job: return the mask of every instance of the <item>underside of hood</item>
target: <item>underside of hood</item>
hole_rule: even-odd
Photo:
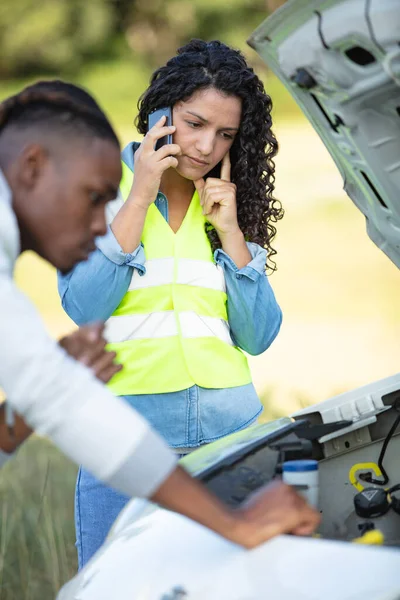
[[[369,237],[400,268],[400,0],[291,0],[260,25],[247,41],[257,52],[288,89],[322,139],[341,173],[346,193],[365,216]]]

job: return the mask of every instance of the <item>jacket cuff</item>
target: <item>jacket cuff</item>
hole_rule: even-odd
[[[177,457],[167,446],[160,436],[150,428],[144,438],[125,462],[108,480],[108,484],[112,487],[117,489],[130,496],[147,497],[151,497],[177,466]]]
[[[258,280],[261,275],[265,275],[265,268],[267,253],[267,251],[256,243],[246,242],[247,246],[252,258],[251,260],[247,265],[240,269],[237,266],[230,256],[221,249],[217,249],[214,254],[214,258],[215,262],[224,268],[234,271],[238,280],[245,277],[255,282]]]
[[[146,270],[144,265],[145,261],[145,255],[143,246],[141,243],[132,253],[125,253],[122,249],[114,235],[110,226],[109,225],[106,235],[96,239],[96,244],[100,251],[114,264],[130,266],[136,268],[140,274],[144,274]]]

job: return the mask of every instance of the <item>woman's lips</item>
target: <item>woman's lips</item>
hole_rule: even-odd
[[[195,166],[202,167],[207,167],[208,165],[208,163],[204,161],[202,161],[198,159],[192,158],[194,157],[187,156],[187,157]]]

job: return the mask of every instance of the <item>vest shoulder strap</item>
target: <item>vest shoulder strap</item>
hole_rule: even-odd
[[[121,158],[122,160],[128,168],[132,171],[134,171],[134,155],[137,149],[139,148],[140,144],[139,142],[131,142],[124,148],[121,154]]]

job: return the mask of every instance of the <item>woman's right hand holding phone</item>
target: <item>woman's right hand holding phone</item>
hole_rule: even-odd
[[[163,173],[170,167],[176,168],[178,162],[175,156],[181,153],[180,145],[174,144],[165,145],[155,151],[155,146],[157,141],[168,134],[172,134],[175,130],[174,126],[164,127],[165,117],[164,115],[146,135],[134,156],[134,181],[128,198],[115,217],[111,224],[111,229],[123,252],[132,254],[139,245],[148,208],[156,199]]]
[[[134,160],[135,169],[133,186],[129,195],[128,201],[147,210],[150,205],[155,201],[160,185],[162,174],[170,167],[176,168],[178,162],[176,156],[180,154],[181,150],[179,145],[175,144],[164,145],[156,151],[155,148],[157,141],[166,136],[175,132],[175,126],[163,126],[166,119],[164,115],[147,133],[138,149],[135,153]]]

